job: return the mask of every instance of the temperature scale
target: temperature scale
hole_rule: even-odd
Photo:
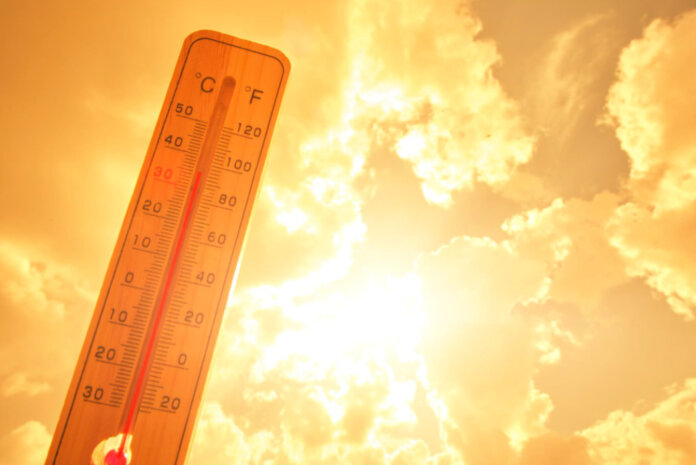
[[[290,67],[287,57],[272,48],[212,31],[198,31],[185,40],[107,272],[45,464],[60,465],[179,465],[185,462],[214,347],[230,288],[235,278],[243,240],[258,187],[272,131]]]

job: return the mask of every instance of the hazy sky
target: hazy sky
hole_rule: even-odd
[[[683,0],[588,1],[376,1],[136,2],[110,7],[102,2],[4,2],[0,6],[0,342],[0,465],[30,465],[43,463],[104,274],[184,37],[197,29],[212,29],[279,48],[291,59],[292,71],[271,145],[264,182],[249,231],[236,290],[229,303],[190,460],[190,464],[511,465],[684,465],[696,463],[696,76],[696,2]]]

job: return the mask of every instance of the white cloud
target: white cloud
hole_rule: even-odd
[[[36,421],[28,421],[0,439],[0,465],[39,465],[44,463],[51,438],[48,430],[44,425]]]
[[[40,393],[50,390],[50,384],[43,382],[36,382],[28,379],[27,374],[23,372],[16,372],[7,377],[0,386],[0,392],[3,396],[8,397],[18,394],[25,394],[29,396],[34,396]]]
[[[653,463],[663,465],[684,465],[694,463],[696,457],[696,379],[688,379],[682,384],[672,386],[668,391],[669,395],[652,409],[641,416],[629,411],[618,410],[613,412],[605,419],[580,433],[590,441],[589,447],[591,455],[601,464],[624,465],[633,465],[639,463]]]
[[[565,200],[558,198],[545,208],[533,209],[514,216],[504,222],[503,228],[510,236],[510,242],[517,252],[526,257],[532,257],[547,264],[550,280],[548,297],[563,302],[574,304],[586,311],[593,309],[606,290],[625,282],[627,278],[622,258],[612,246],[607,236],[606,226],[620,202],[620,197],[612,193],[604,192],[589,200],[577,199]]]
[[[651,205],[657,210],[681,208],[696,200],[696,136],[693,131],[693,122],[696,117],[696,108],[691,97],[696,93],[696,81],[690,78],[696,71],[696,10],[683,15],[672,24],[659,19],[654,21],[646,28],[642,37],[631,42],[622,52],[617,71],[618,79],[609,92],[607,106],[619,139],[631,162],[629,186],[635,202]]]
[[[71,371],[88,319],[93,303],[93,297],[78,285],[69,272],[58,267],[30,260],[26,251],[6,242],[0,242],[0,276],[4,276],[0,284],[0,304],[4,310],[0,314],[0,332],[4,342],[0,349],[0,379],[4,377],[1,383],[4,395],[15,395],[20,393],[35,395],[46,390],[46,383],[53,387],[56,374],[64,375]],[[50,351],[31,351],[27,347],[53,347]]]
[[[696,113],[693,97],[696,93],[696,81],[690,77],[696,74],[696,10],[682,15],[672,24],[656,19],[646,28],[642,37],[633,41],[622,53],[618,69],[618,80],[610,90],[607,105],[619,139],[631,162],[631,173],[627,185],[630,201],[618,209],[610,224],[611,241],[627,262],[627,270],[631,275],[643,277],[650,286],[664,294],[674,311],[692,319],[696,305],[696,254],[691,237],[696,216],[696,133],[693,129]]]
[[[192,465],[202,465],[214,463],[223,463],[231,465],[240,465],[250,463],[251,455],[246,439],[233,420],[225,415],[219,404],[206,402],[201,407],[202,411],[199,418],[189,460]]]
[[[591,90],[601,76],[601,72],[609,63],[613,51],[611,46],[612,36],[608,22],[609,16],[595,14],[580,19],[564,30],[554,36],[549,43],[549,49],[541,61],[539,71],[533,76],[534,82],[529,87],[530,112],[541,125],[550,138],[561,143],[576,131],[576,127],[584,113],[593,102]]]
[[[482,28],[463,6],[457,10],[455,2],[447,1],[424,3],[411,0],[406,2],[360,2],[353,8],[351,44],[354,54],[351,96],[353,103],[349,118],[366,126],[402,158],[409,161],[416,176],[422,180],[421,185],[426,201],[445,207],[451,205],[453,191],[472,188],[474,180],[496,186],[504,185],[516,168],[530,159],[535,140],[526,132],[517,103],[508,97],[492,74],[492,67],[500,60],[493,43],[475,38]]]

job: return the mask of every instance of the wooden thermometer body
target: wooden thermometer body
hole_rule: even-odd
[[[287,59],[279,50],[211,31],[199,31],[186,38],[115,247],[45,464],[58,465],[177,465],[185,462],[214,347],[229,292],[235,277],[243,241],[265,162],[266,154],[290,67]]]

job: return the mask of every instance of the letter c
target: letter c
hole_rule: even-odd
[[[207,76],[201,80],[201,82],[200,86],[202,91],[206,93],[211,93],[214,89],[215,80],[213,77]],[[206,87],[206,81],[210,81],[208,80],[212,81],[212,84],[208,87]]]

